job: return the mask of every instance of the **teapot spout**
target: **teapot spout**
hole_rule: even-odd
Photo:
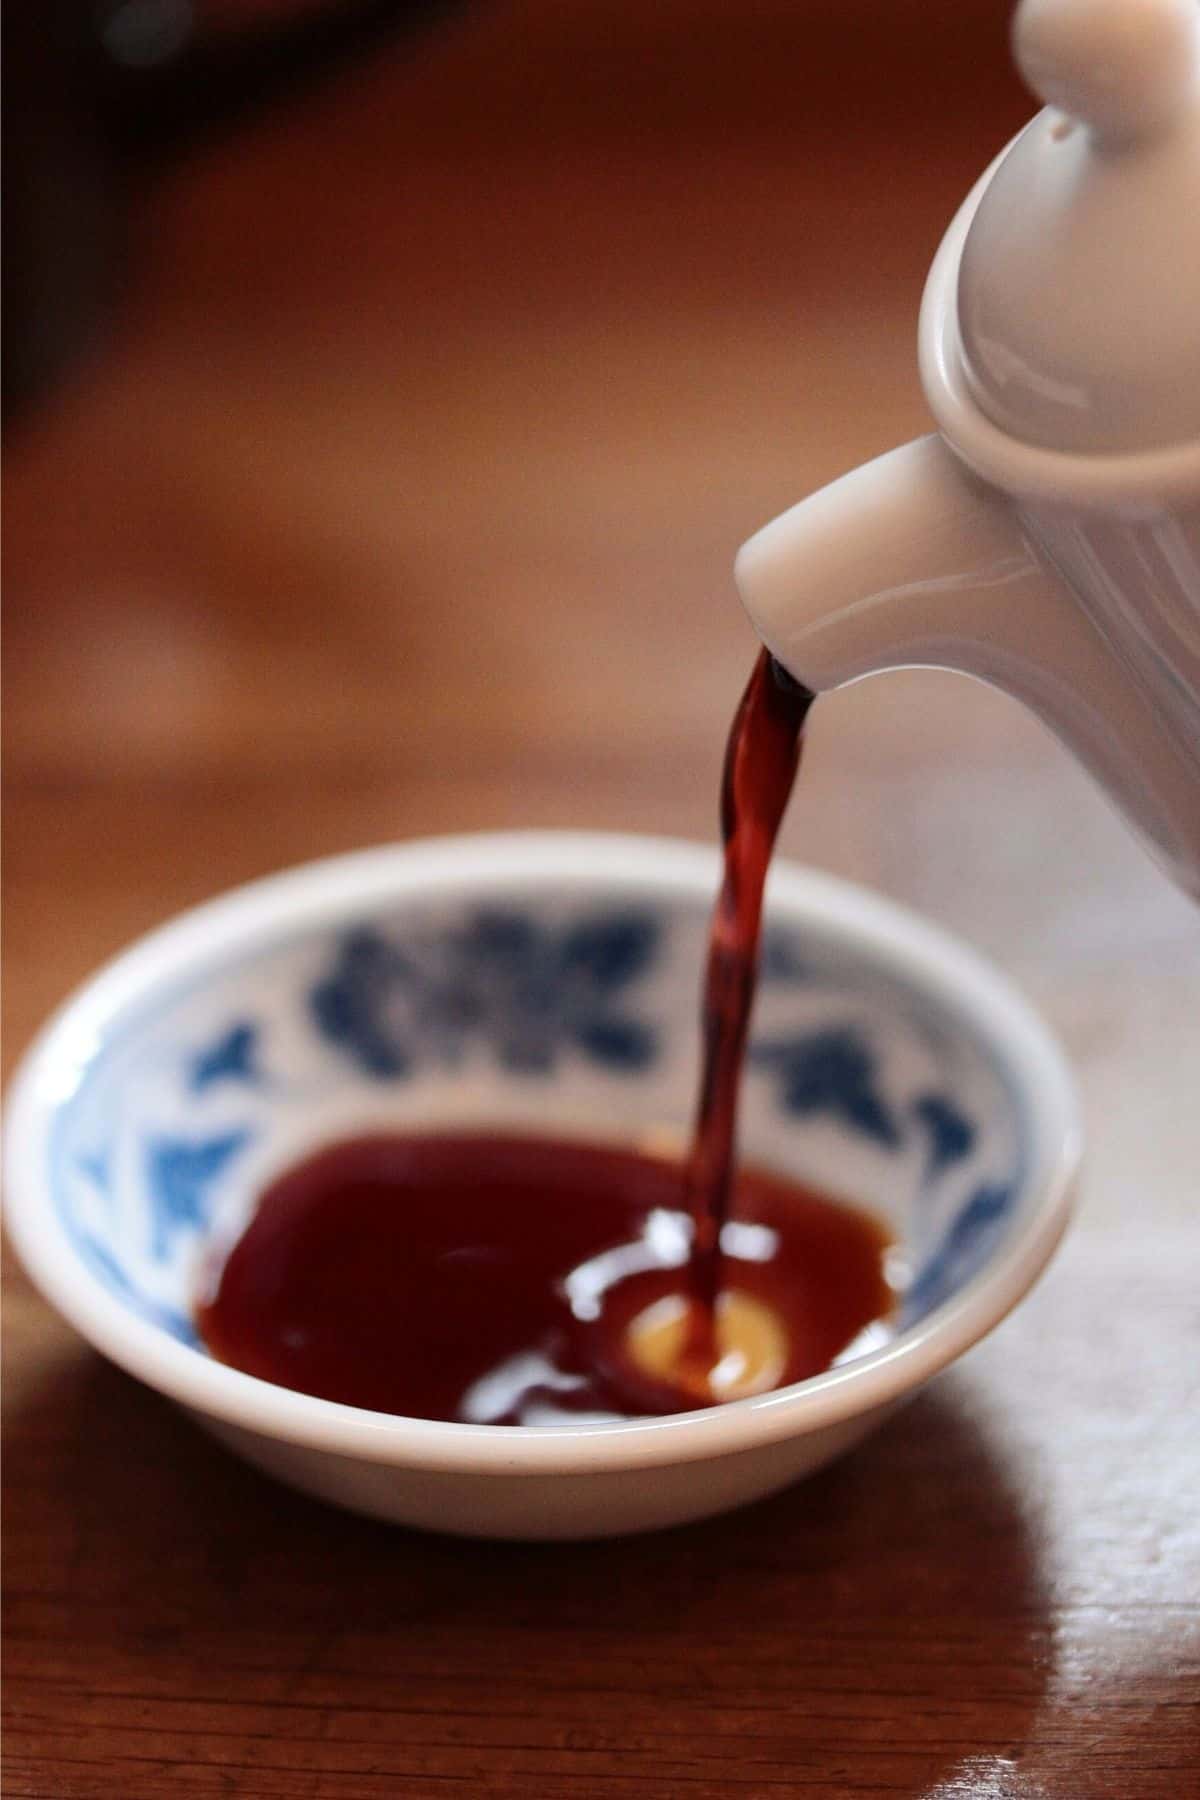
[[[936,435],[906,445],[841,478],[771,522],[741,548],[734,571],[743,601],[765,645],[799,681],[818,694],[885,670],[906,667],[941,667],[980,678],[1025,703],[1084,762],[1182,887],[1200,895],[1200,755],[1096,626],[1050,554],[1056,526],[974,477]]]
[[[948,667],[1006,684],[1000,667],[1017,648],[1024,661],[1038,654],[1036,607],[1057,581],[1029,545],[1011,502],[974,479],[934,434],[876,459],[819,491],[768,524],[741,548],[734,573],[745,607],[767,647],[803,683],[818,693],[887,669],[916,666]],[[1008,643],[1004,622],[1019,622],[1018,644]]]

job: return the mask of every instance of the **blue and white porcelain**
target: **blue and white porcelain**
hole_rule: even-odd
[[[519,1429],[399,1419],[284,1391],[212,1360],[195,1334],[191,1310],[202,1272],[239,1233],[265,1181],[313,1146],[372,1127],[510,1128],[659,1144],[686,1141],[696,1088],[700,972],[719,863],[714,852],[676,843],[622,837],[534,834],[424,842],[328,861],[239,890],[153,933],[94,978],[48,1026],[15,1081],[7,1134],[7,1222],[20,1255],[45,1296],[104,1354],[174,1399],[250,1461],[307,1490],[379,1517],[466,1533],[520,1537],[595,1536],[696,1519],[779,1488],[857,1441],[897,1403],[992,1327],[1018,1301],[1045,1263],[1065,1226],[1080,1145],[1076,1103],[1063,1058],[1036,1017],[999,976],[942,933],[857,888],[786,865],[772,874],[761,986],[741,1107],[742,1155],[868,1205],[892,1223],[898,1318],[821,1377],[724,1407],[644,1421]]]

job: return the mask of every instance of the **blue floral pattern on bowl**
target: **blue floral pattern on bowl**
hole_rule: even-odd
[[[553,888],[466,905],[423,901],[267,946],[161,997],[98,1044],[55,1120],[51,1175],[55,1204],[75,1251],[120,1303],[185,1342],[196,1344],[190,1307],[208,1265],[241,1228],[265,1179],[317,1143],[362,1129],[477,1125],[685,1141],[694,1103],[699,1041],[699,982],[708,916],[696,903],[587,898]],[[899,1322],[912,1323],[953,1296],[977,1272],[1012,1225],[1025,1165],[1027,1128],[1018,1101],[984,1043],[962,1019],[821,932],[773,927],[769,935],[740,1117],[743,1154],[871,1206],[892,1223],[910,1267]]]
[[[516,1072],[550,1073],[561,1050],[572,1045],[603,1066],[632,1073],[647,1066],[655,1055],[656,1035],[652,1023],[623,1005],[623,995],[648,967],[657,950],[659,922],[645,910],[586,915],[558,927],[544,925],[526,910],[497,906],[475,912],[459,926],[422,941],[401,943],[364,924],[340,939],[330,970],[310,990],[310,1009],[317,1029],[353,1056],[365,1073],[383,1079],[405,1077],[431,1057],[454,1066],[471,1038],[488,1042],[501,1065]]]

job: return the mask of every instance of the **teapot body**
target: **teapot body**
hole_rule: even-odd
[[[1112,799],[1179,885],[1200,899],[1200,505],[1129,518],[1025,504],[1016,508],[1020,528],[1036,546],[1041,561],[1060,578],[1097,646],[1097,655],[1067,667],[1069,686],[1061,698],[1063,714],[1049,722],[1099,778]]]
[[[1196,779],[1197,829],[1200,833],[1200,503],[1188,511],[1129,521],[1026,509],[1025,523],[1072,590],[1077,603],[1110,648],[1124,680],[1143,691]]]

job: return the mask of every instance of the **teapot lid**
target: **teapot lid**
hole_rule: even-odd
[[[1200,440],[1200,7],[1195,0],[1021,0],[1013,25],[1014,51],[1023,77],[1047,105],[1004,153],[976,196],[957,267],[956,334],[963,382],[971,400],[993,425],[1023,443],[1075,454],[1148,451]]]

